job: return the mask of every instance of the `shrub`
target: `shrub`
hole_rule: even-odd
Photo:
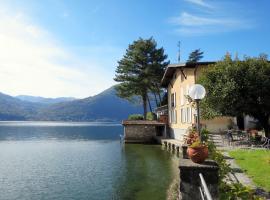
[[[156,120],[157,119],[156,114],[151,112],[147,112],[147,114],[146,119],[149,120]]]
[[[143,120],[144,119],[143,115],[139,114],[133,114],[129,115],[128,119],[131,120]]]
[[[210,132],[205,128],[204,127],[201,131],[201,139],[203,142],[207,142],[209,138],[209,134]]]

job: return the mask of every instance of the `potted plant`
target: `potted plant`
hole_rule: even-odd
[[[206,143],[200,140],[199,134],[194,130],[192,130],[188,135],[187,139],[186,140],[186,144],[188,145],[187,152],[188,155],[191,160],[196,163],[203,163],[208,156],[208,147]]]

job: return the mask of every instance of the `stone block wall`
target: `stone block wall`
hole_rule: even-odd
[[[137,124],[134,124],[130,125],[125,125],[124,128],[124,134],[125,142],[130,143],[150,143],[154,141],[154,137],[156,136],[156,126],[152,125],[145,125]]]
[[[180,199],[183,200],[201,200],[201,197],[200,193],[199,188],[201,185],[199,174],[200,173],[202,174],[204,178],[210,193],[213,199],[216,200],[218,199],[218,167],[217,163],[211,160],[207,160],[202,164],[197,164],[193,162],[189,159],[180,159],[180,167],[179,165],[180,173]]]

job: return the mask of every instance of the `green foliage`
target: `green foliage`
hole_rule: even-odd
[[[192,148],[196,148],[203,147],[205,146],[205,144],[198,140],[194,142],[188,147]]]
[[[166,62],[167,56],[164,52],[164,48],[157,48],[157,43],[152,37],[148,39],[144,39],[140,38],[132,43],[128,48],[124,56],[118,63],[114,80],[120,83],[116,88],[117,94],[120,97],[129,100],[133,99],[134,96],[140,96],[143,103],[144,115],[146,119],[147,105],[147,96],[150,91],[155,93],[155,94],[160,92],[160,81],[165,69],[169,62]]]
[[[208,142],[209,156],[209,158],[216,161],[219,166],[219,180],[221,184],[231,170],[229,163],[228,165],[221,151],[217,150],[217,149],[213,142]]]
[[[259,120],[267,133],[270,132],[270,128],[268,122],[270,114],[270,71],[270,63],[264,58],[266,57],[252,58],[246,57],[243,61],[237,60],[233,60],[227,55],[224,60],[210,66],[203,72],[198,81],[201,84],[206,88],[207,94],[205,99],[201,102],[202,112],[202,117],[208,119],[219,115],[234,116],[238,116],[244,113],[254,117]]]
[[[197,62],[203,58],[203,53],[204,53],[203,51],[202,53],[200,49],[198,49],[194,50],[193,52],[191,52],[187,61],[188,62],[193,63]]]
[[[204,127],[201,131],[201,138],[202,142],[207,142],[209,138],[209,134],[210,132],[205,128]]]
[[[143,120],[144,119],[143,115],[139,114],[131,114],[133,115],[129,115],[128,119],[131,120]]]
[[[263,198],[259,197],[254,195],[254,191],[251,189],[239,183],[234,183],[230,184],[222,182],[220,189],[221,194],[220,195],[220,200],[263,200]]]
[[[230,151],[229,153],[236,161],[239,166],[251,177],[253,182],[257,185],[263,188],[268,191],[270,191],[270,179],[265,177],[270,177],[270,155],[269,151],[261,149],[259,150],[238,150]]]
[[[146,119],[149,120],[156,120],[157,119],[156,114],[151,112],[147,112],[147,116]]]

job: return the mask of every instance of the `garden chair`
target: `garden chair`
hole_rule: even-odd
[[[262,144],[259,146],[262,148],[270,149],[270,139],[264,136],[264,138],[263,136],[261,142],[262,140]]]

